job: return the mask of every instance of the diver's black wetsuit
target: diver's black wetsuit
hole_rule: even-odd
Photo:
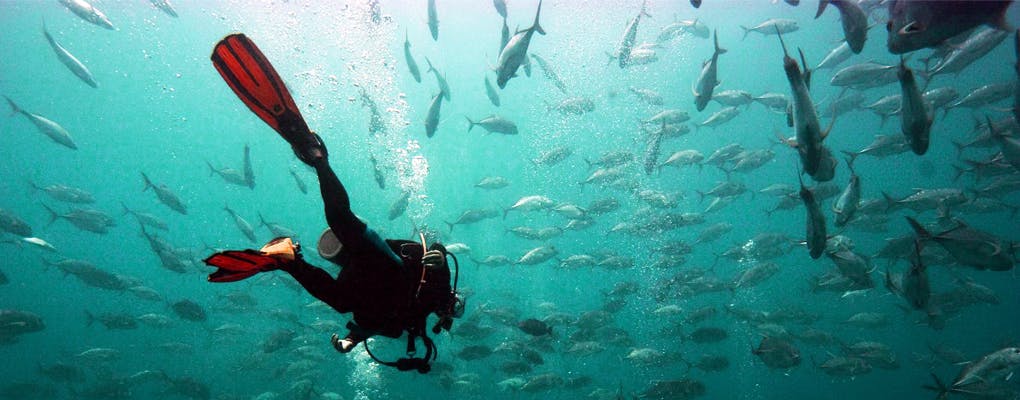
[[[375,334],[397,338],[412,325],[424,327],[425,317],[447,303],[450,296],[449,269],[442,268],[439,276],[430,276],[429,285],[424,286],[417,302],[412,302],[422,266],[421,259],[423,252],[421,245],[409,241],[383,240],[351,211],[349,196],[325,157],[315,161],[313,165],[317,173],[327,221],[332,231],[343,245],[338,263],[343,266],[336,279],[323,270],[299,259],[281,268],[295,278],[310,294],[342,313],[352,312],[358,330],[352,333],[362,339]]]

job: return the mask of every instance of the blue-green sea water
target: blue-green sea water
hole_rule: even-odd
[[[628,24],[642,9],[639,1],[545,0],[540,21],[548,35],[534,35],[529,52],[547,59],[570,93],[566,96],[534,64],[530,77],[519,71],[499,93],[501,107],[489,103],[483,82],[499,56],[502,20],[488,0],[437,0],[439,39],[433,41],[427,26],[426,1],[379,1],[377,22],[367,1],[175,1],[176,19],[143,1],[92,1],[116,27],[115,31],[85,22],[56,1],[0,2],[0,92],[25,110],[57,122],[73,136],[77,151],[53,143],[20,114],[0,118],[0,208],[26,221],[55,251],[46,251],[5,233],[0,308],[37,314],[46,327],[0,344],[0,398],[420,399],[447,398],[528,399],[609,399],[643,393],[654,381],[688,379],[702,383],[704,399],[773,399],[934,398],[929,371],[949,382],[962,367],[933,356],[930,347],[953,348],[971,360],[1020,341],[1020,283],[1013,272],[989,272],[947,263],[928,266],[933,294],[950,292],[969,282],[994,290],[995,300],[968,305],[947,318],[943,329],[933,329],[904,299],[885,290],[885,273],[904,273],[909,260],[871,259],[873,289],[852,293],[811,290],[810,279],[835,268],[827,256],[813,261],[804,247],[805,207],[774,211],[778,198],[757,191],[777,182],[797,186],[795,150],[777,144],[776,135],[792,136],[784,115],[753,103],[726,125],[694,128],[723,106],[715,102],[697,113],[691,89],[713,48],[711,39],[685,33],[655,46],[656,61],[622,69],[606,56],[616,52]],[[338,270],[315,254],[315,240],[326,225],[314,173],[295,158],[289,146],[238,100],[208,61],[214,43],[233,32],[244,32],[257,43],[285,80],[310,127],[324,137],[332,164],[349,192],[354,211],[385,237],[415,239],[418,227],[434,228],[444,244],[462,243],[460,289],[469,295],[467,311],[451,332],[435,335],[439,366],[426,376],[375,365],[360,348],[348,355],[334,352],[328,338],[350,318],[321,305],[280,271],[229,284],[208,284],[202,259],[217,249],[257,248],[274,236],[264,225],[256,229],[257,242],[247,240],[223,208],[227,205],[255,227],[263,217],[295,231],[309,261],[334,273]],[[784,36],[791,51],[800,48],[812,67],[843,38],[835,8],[814,20],[816,3],[706,0],[698,10],[685,1],[649,1],[635,43],[656,43],[661,29],[678,20],[697,20],[719,34],[719,90],[790,94],[777,37],[741,30],[772,18],[793,18],[801,28]],[[999,147],[956,149],[951,142],[968,142],[977,119],[1007,117],[1010,99],[982,107],[937,111],[927,155],[861,156],[854,164],[866,199],[903,198],[918,188],[974,189],[995,179],[966,173],[956,180],[953,166],[990,158]],[[689,134],[663,139],[656,165],[680,149],[695,149],[707,156],[727,143],[774,151],[775,158],[751,172],[727,174],[713,166],[644,170],[648,135],[640,123],[665,108],[689,112]],[[592,218],[591,226],[539,241],[516,237],[511,228],[565,227],[569,219],[551,211],[518,212],[448,228],[467,209],[506,209],[530,194],[584,207],[599,199],[616,198],[621,208]],[[832,376],[816,366],[844,352],[839,344],[815,345],[796,337],[811,328],[829,333],[845,344],[874,340],[891,348],[897,364],[852,377]],[[961,73],[936,76],[922,87],[952,86],[963,96],[979,86],[1015,80],[1012,36]],[[821,202],[830,232],[852,238],[857,253],[870,258],[891,238],[912,234],[904,214],[934,224],[937,212],[891,209],[880,228],[834,227],[830,199]],[[901,135],[898,116],[884,123],[868,109],[841,114],[824,143],[835,152],[861,150],[878,134]],[[158,293],[158,299],[94,287],[52,265],[64,259],[84,260]],[[788,332],[802,362],[788,369],[771,369],[752,353],[764,336]],[[1015,213],[951,211],[952,215],[1007,242],[1020,240]],[[169,230],[145,228],[174,247],[185,272],[166,269],[125,207],[165,220]],[[761,233],[783,233],[782,256],[769,260],[717,257]],[[893,65],[899,60],[885,49],[885,9],[878,9],[864,50],[836,68],[869,61]],[[703,223],[631,234],[613,231],[615,226],[665,213],[701,213]],[[62,214],[83,206],[103,211],[116,222],[104,235],[82,230],[62,218],[52,222],[44,204]],[[588,163],[611,151],[631,152],[635,160],[616,168],[623,177],[612,185],[582,184],[598,167]],[[451,92],[435,136],[427,139],[423,122],[438,87],[425,57],[447,78]],[[91,70],[99,87],[89,87],[60,63],[42,33],[44,23],[55,39]],[[228,184],[206,166],[241,168],[243,146],[250,145],[255,188]],[[779,264],[778,273],[753,288],[724,289],[738,273],[766,260]],[[719,211],[697,195],[727,179],[745,184],[748,190]],[[557,258],[535,265],[483,265],[474,261],[501,254],[514,261],[538,246],[555,246]],[[814,70],[811,94],[821,111],[840,96],[841,88],[828,84],[836,69]],[[616,269],[597,266],[562,268],[559,260],[579,254],[629,257],[633,265]],[[96,202],[82,206],[56,200],[32,186],[69,185],[93,193]],[[703,271],[714,291],[694,295],[664,283],[684,272]],[[519,135],[488,134],[466,123],[495,113],[518,124]],[[537,1],[509,0],[507,25],[512,29],[532,26]],[[144,188],[142,172],[180,197],[189,213],[177,214]],[[795,310],[812,316],[805,321],[740,319],[733,310]],[[682,264],[656,269],[662,246],[676,240],[693,245]],[[516,327],[520,320],[552,317],[552,337],[534,338]],[[550,108],[574,96],[592,100],[595,109],[581,115],[562,114]],[[169,304],[190,299],[208,313],[204,323],[180,318]],[[404,340],[374,339],[374,350],[388,360],[403,355]],[[138,317],[134,329],[110,329],[87,315]],[[520,346],[537,351],[543,362],[525,361],[528,372],[504,372],[506,363],[520,360]],[[720,372],[687,367],[705,354],[723,356],[730,364]],[[843,322],[860,312],[882,313],[887,322],[871,329]],[[700,343],[690,338],[698,327],[722,328],[729,335],[719,342]],[[369,134],[370,110],[361,99],[362,91],[376,103],[386,131]],[[721,222],[734,228],[716,241],[694,244],[703,229]],[[676,199],[668,208],[653,208],[636,193],[657,190]],[[540,154],[564,146],[572,155],[551,167],[533,162]],[[402,56],[405,34],[422,73],[421,84],[413,79]],[[893,83],[861,92],[867,104],[901,89]],[[412,193],[405,213],[390,221],[389,208],[406,191]],[[510,181],[503,189],[481,189],[475,183],[497,175]],[[267,347],[267,339],[283,329],[293,339],[280,349]],[[470,361],[462,351],[469,346],[486,346],[493,354]],[[660,358],[643,364],[629,356],[634,349],[649,349]],[[704,306],[717,311],[704,322],[681,322]],[[655,90],[664,104],[648,104],[631,89]],[[96,362],[85,351],[112,348],[119,356]],[[921,70],[930,49],[908,56],[908,65]],[[584,330],[571,320],[601,316],[594,330]],[[842,189],[850,175],[842,162],[832,182]],[[998,383],[1012,399],[1020,390],[1015,379]],[[57,365],[82,374],[63,378],[47,372]],[[637,284],[630,294],[610,295],[621,282]],[[592,354],[570,350],[580,342],[598,343]],[[1015,209],[1020,200],[1014,193],[994,197]],[[377,159],[386,187],[375,182],[372,158]],[[482,335],[457,330],[464,325],[482,327]],[[291,171],[311,188],[302,194]],[[547,388],[537,385],[542,375],[556,383]],[[1019,23],[1014,6],[1006,21]]]

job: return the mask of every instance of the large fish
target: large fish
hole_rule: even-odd
[[[73,73],[80,79],[93,88],[97,88],[98,84],[94,77],[87,67],[72,54],[56,41],[44,26],[43,31],[46,38],[60,61]]]
[[[84,20],[113,31],[115,28],[106,16],[106,15],[84,0],[58,0],[62,4],[75,14]]]
[[[443,91],[434,96],[429,106],[426,119],[424,123],[426,128],[426,133],[429,138],[433,137],[437,129],[440,117],[441,106],[443,99]]]
[[[162,184],[155,186],[143,171],[142,174],[145,185],[143,191],[148,190],[151,186],[156,194],[160,202],[166,205],[173,210],[183,215],[187,215],[187,211],[186,207],[177,195],[171,191],[166,185]]]
[[[8,102],[12,109],[12,114],[19,113],[23,115],[33,123],[39,131],[55,142],[71,149],[77,149],[77,147],[67,130],[55,122],[39,115],[25,111],[19,107],[9,98],[5,96],[4,97]]]
[[[939,399],[948,398],[948,393],[958,393],[966,395],[984,396],[982,389],[988,389],[990,385],[1003,385],[1013,376],[1013,370],[1020,366],[1020,348],[1012,347],[1007,347],[986,355],[979,359],[971,362],[964,362],[965,366],[953,382],[948,387],[933,373],[931,374],[935,381],[936,386],[923,386],[928,389],[939,392]]]
[[[973,267],[980,270],[1005,271],[1012,269],[1014,264],[1014,260],[1011,254],[1011,245],[988,233],[973,228],[961,221],[957,220],[957,226],[949,230],[934,235],[928,231],[914,219],[909,217],[905,217],[917,234],[919,241],[934,241],[940,245],[961,264]]]
[[[815,19],[821,16],[828,4],[832,4],[839,10],[845,39],[853,53],[858,54],[862,51],[867,38],[868,22],[868,17],[860,7],[855,0],[820,0],[818,10],[816,14]]]
[[[484,82],[486,90],[486,94],[491,103],[498,108],[500,105],[500,99],[497,90],[493,86],[486,75]]]
[[[420,83],[421,79],[420,72],[418,66],[411,53],[411,44],[410,44],[407,32],[405,31],[404,53],[405,59],[409,70],[416,82]]]
[[[830,51],[814,69],[816,70],[821,69],[830,69],[834,68],[851,57],[853,54],[848,43],[844,41],[844,42]]]
[[[926,153],[929,146],[932,117],[922,97],[922,93],[915,80],[912,70],[905,66],[904,60],[901,58],[898,74],[902,95],[901,122],[901,129],[914,153],[921,156]]]
[[[529,28],[518,32],[510,39],[500,53],[497,64],[495,69],[497,73],[497,85],[503,90],[510,78],[514,77],[518,68],[528,60],[527,53],[530,42],[532,37],[535,32],[545,35],[546,33],[539,23],[542,2],[540,0],[536,13],[533,25]]]
[[[429,28],[431,34],[434,40],[438,40],[439,29],[439,22],[438,20],[435,0],[428,0],[427,7],[427,11],[428,19],[427,24]]]
[[[901,54],[929,47],[934,47],[951,38],[982,24],[1006,28],[1005,12],[1013,0],[964,0],[944,1],[894,0],[889,3],[889,19],[887,24],[888,38],[887,47],[892,54]]]
[[[696,87],[692,90],[695,97],[695,104],[698,111],[704,110],[708,103],[711,101],[714,88],[720,84],[717,75],[717,60],[719,55],[727,52],[727,50],[720,47],[718,40],[717,31],[714,34],[714,52],[711,59],[705,62],[696,84]]]
[[[861,189],[860,178],[855,172],[853,168],[853,163],[855,155],[847,159],[847,164],[851,174],[849,182],[845,189],[837,198],[832,206],[832,210],[836,216],[834,224],[838,227],[842,227],[854,217],[859,205],[861,198]]]
[[[816,259],[820,258],[826,248],[827,236],[827,232],[825,219],[815,195],[814,191],[804,186],[800,173],[797,174],[800,181],[800,188],[799,195],[804,204],[807,209],[806,234],[806,242],[811,258]]]
[[[937,74],[952,73],[958,74],[965,68],[974,62],[987,54],[1003,41],[1007,38],[1009,32],[999,29],[985,29],[967,38],[965,42],[956,47],[946,56],[927,74],[929,78]]]
[[[445,75],[441,75],[438,70],[434,68],[428,57],[425,57],[428,67],[426,73],[431,72],[433,73],[437,81],[437,83],[441,91],[441,95],[448,101],[452,100],[449,86],[447,81]]]
[[[638,26],[642,16],[652,17],[646,12],[646,1],[643,1],[639,14],[629,22],[617,51],[617,57],[619,68],[625,68],[630,64],[631,52],[635,43]]]
[[[796,61],[790,57],[787,51],[781,34],[779,34],[784,53],[784,69],[790,85],[793,96],[793,108],[792,113],[796,137],[795,141],[786,141],[790,146],[795,148],[800,156],[804,171],[817,180],[822,180],[818,173],[826,171],[823,167],[827,158],[832,161],[831,154],[822,142],[831,130],[831,126],[825,131],[821,130],[814,104],[809,92],[808,73],[802,73]]]

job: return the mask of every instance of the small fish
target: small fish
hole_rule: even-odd
[[[154,6],[173,18],[177,18],[178,15],[172,4],[171,5],[170,0],[149,0]]]
[[[495,132],[507,135],[518,135],[518,126],[513,122],[497,115],[490,115],[490,116],[483,118],[477,122],[466,116],[465,117],[469,123],[469,132],[476,126],[480,126],[489,133]]]
[[[932,118],[922,97],[922,93],[915,80],[912,70],[905,66],[905,62],[901,56],[898,73],[902,95],[901,126],[902,132],[907,139],[908,143],[915,154],[922,155],[926,153],[929,146]]]
[[[642,16],[652,17],[646,11],[646,0],[642,2],[641,9],[637,16],[630,21],[627,26],[620,44],[617,51],[617,56],[618,64],[621,69],[626,68],[629,64],[631,56],[631,51],[635,43],[639,23]]]
[[[703,111],[712,98],[713,90],[720,84],[717,74],[718,66],[717,64],[718,56],[728,51],[719,46],[717,31],[714,34],[714,52],[711,59],[706,61],[692,91],[695,97],[695,104],[698,111]]]
[[[816,259],[820,258],[826,247],[827,236],[825,218],[812,190],[804,186],[803,182],[801,179],[799,195],[802,201],[807,210],[806,233],[806,242],[811,258]],[[798,173],[798,180],[802,175]]]
[[[172,310],[181,318],[193,322],[204,322],[207,318],[205,310],[198,304],[190,300],[185,299],[174,303],[171,306]]]
[[[862,51],[867,38],[868,22],[868,17],[855,0],[820,0],[815,19],[821,16],[828,4],[832,4],[838,9],[846,42],[849,46],[853,53],[858,54]]]
[[[855,172],[853,168],[853,163],[854,157],[847,158],[847,164],[851,174],[849,182],[846,187],[833,204],[832,209],[833,213],[836,214],[835,223],[836,227],[843,227],[855,216],[861,199],[861,187],[860,178]]]
[[[392,203],[389,209],[388,216],[388,220],[392,221],[404,214],[408,206],[411,192],[404,191],[399,198]]]
[[[405,30],[405,34],[404,51],[405,61],[412,76],[416,82],[421,83],[421,78],[419,68],[411,53],[411,45],[408,38],[408,34]]]
[[[441,92],[434,96],[428,108],[426,119],[424,123],[426,128],[426,134],[429,138],[433,137],[436,132],[440,118],[440,114],[443,97],[443,92]]]
[[[565,95],[568,95],[568,91],[566,85],[560,78],[549,62],[537,54],[531,52],[530,56],[536,61],[543,72],[543,74],[547,79],[552,81],[557,88]]]
[[[123,214],[132,214],[140,224],[158,229],[164,230],[164,231],[168,230],[168,225],[162,220],[154,215],[129,209],[122,201],[122,206],[124,211]]]
[[[145,185],[143,192],[152,187],[159,201],[180,214],[187,215],[187,211],[186,207],[177,195],[171,191],[166,185],[162,184],[158,186],[154,185],[144,172],[140,173],[142,174]]]
[[[780,19],[774,18],[765,21],[753,27],[749,28],[744,26],[739,26],[744,32],[742,39],[743,41],[750,32],[757,32],[764,35],[788,33],[796,31],[799,29],[798,23],[794,20],[788,19]]]
[[[40,132],[44,134],[55,142],[76,151],[77,147],[72,138],[67,130],[55,122],[39,115],[25,111],[19,107],[8,97],[4,96],[11,107],[12,111],[12,115],[18,113],[22,114],[32,122]]]
[[[243,177],[245,185],[251,189],[254,189],[255,185],[253,169],[250,156],[250,147],[246,144],[244,148],[243,155],[243,169],[244,173]]]
[[[518,323],[517,326],[520,330],[532,336],[540,336],[551,335],[553,332],[552,327],[548,325],[544,322],[533,318],[530,318]]]
[[[254,230],[250,223],[247,221],[228,206],[224,206],[224,210],[232,217],[238,229],[252,242],[256,242]]]
[[[299,176],[294,168],[291,168],[289,171],[295,182],[300,191],[304,194],[308,194],[308,189],[306,184],[303,179]]]
[[[487,75],[484,80],[486,91],[487,96],[490,101],[494,106],[499,107],[500,105],[500,99],[497,91],[492,85]]]
[[[110,30],[115,30],[114,26],[106,16],[106,15],[84,0],[60,0],[58,1],[82,19],[86,21]]]
[[[440,93],[446,101],[451,101],[451,93],[450,88],[444,74],[441,75],[438,70],[434,67],[428,57],[425,57],[427,64],[428,68],[426,73],[432,72],[437,81],[437,83],[440,89],[441,93]]]
[[[431,35],[434,40],[438,40],[439,29],[439,23],[437,15],[436,4],[436,0],[428,0],[427,7],[427,11],[428,19],[427,24],[429,28]]]
[[[45,36],[60,61],[73,73],[81,80],[93,88],[97,88],[98,84],[91,72],[87,67],[72,54],[56,41],[48,31],[44,24],[43,31]]]

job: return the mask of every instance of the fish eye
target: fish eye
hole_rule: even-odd
[[[886,24],[886,28],[888,32],[891,32],[892,30],[892,21],[888,21]]]

